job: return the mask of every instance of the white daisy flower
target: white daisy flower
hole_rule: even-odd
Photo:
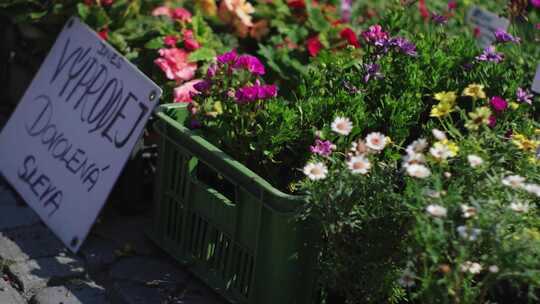
[[[529,203],[525,202],[513,202],[509,205],[509,209],[510,209],[515,212],[520,213],[526,213],[529,211],[530,207]]]
[[[407,146],[406,150],[408,154],[419,153],[421,153],[427,148],[428,144],[427,140],[423,138],[421,138],[414,141],[409,145]]]
[[[500,269],[499,268],[497,265],[492,265],[490,266],[489,266],[488,270],[490,271],[488,272],[494,273],[498,273]]]
[[[351,157],[349,161],[347,163],[349,169],[354,173],[364,174],[368,173],[369,169],[371,168],[371,164],[368,159],[363,156],[359,155],[361,156],[355,156]]]
[[[379,132],[373,132],[369,134],[368,134],[365,139],[367,147],[371,149],[376,151],[380,151],[384,149],[387,143],[387,137],[381,133]]]
[[[432,129],[432,133],[435,138],[440,141],[443,141],[447,139],[447,138],[446,134],[442,131],[438,129]]]
[[[510,176],[504,177],[502,180],[503,185],[508,186],[514,189],[522,188],[524,186],[525,178],[521,176],[517,175],[512,175]]]
[[[441,197],[443,193],[439,192],[441,191],[437,191],[430,189],[424,189],[423,192],[424,195],[429,197],[432,198],[439,198]]]
[[[406,288],[411,287],[415,285],[415,278],[414,278],[416,274],[412,271],[408,269],[405,269],[403,272],[401,277],[399,278],[398,283],[402,286]]]
[[[451,178],[452,176],[453,175],[449,172],[447,171],[442,174],[447,178]]]
[[[403,161],[402,166],[405,168],[413,164],[421,164],[425,163],[425,156],[421,153],[416,153],[412,152],[414,153],[409,153],[403,157]]]
[[[327,176],[328,170],[326,166],[321,162],[318,162],[314,163],[308,163],[303,169],[304,174],[308,176],[311,180],[319,180],[323,179]]]
[[[474,207],[463,204],[461,204],[461,210],[464,218],[471,218],[477,215],[477,209]]]
[[[351,131],[353,126],[352,123],[349,118],[343,117],[336,117],[332,123],[331,126],[332,131],[333,131],[341,135],[348,135]]]
[[[439,160],[445,160],[448,158],[453,156],[453,154],[451,150],[450,150],[448,146],[440,143],[435,143],[434,146],[429,149],[430,154],[435,158]]]
[[[468,272],[472,274],[477,274],[481,272],[482,271],[482,267],[479,263],[468,261],[467,261],[460,265],[460,270],[463,272]]]
[[[358,140],[354,142],[351,145],[350,151],[355,155],[361,155],[366,153],[368,149],[367,148],[366,143],[362,140]]]
[[[428,212],[431,216],[436,217],[442,218],[447,216],[447,210],[445,207],[435,204],[431,204],[426,207],[426,212]]]
[[[481,232],[481,229],[473,228],[469,228],[465,226],[458,226],[456,229],[458,233],[460,236],[461,237],[469,241],[473,241],[477,240]]]
[[[412,164],[406,167],[406,169],[407,175],[418,178],[425,178],[429,176],[430,176],[431,172],[427,166],[420,164]]]
[[[539,197],[540,197],[540,185],[534,184],[530,183],[532,184],[525,184],[524,186],[524,190]]]
[[[483,159],[477,155],[471,154],[467,156],[467,161],[468,159],[469,165],[473,168],[475,168],[479,166],[483,163]]]

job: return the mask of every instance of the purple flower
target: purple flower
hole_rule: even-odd
[[[495,111],[500,113],[501,112],[505,110],[508,106],[508,102],[506,100],[499,96],[493,96],[490,100],[490,104]]]
[[[310,146],[310,151],[315,154],[317,154],[323,156],[329,156],[332,152],[332,151],[335,147],[332,143],[332,142],[327,140],[323,141],[319,139],[317,139],[316,138],[314,146]]]
[[[202,127],[202,126],[201,122],[195,119],[192,119],[190,122],[190,128],[193,129],[197,129]]]
[[[497,42],[501,43],[512,42],[516,43],[520,43],[520,39],[519,37],[515,37],[508,33],[503,29],[498,29],[496,30],[495,30],[494,34]]]
[[[498,63],[504,59],[503,54],[501,53],[496,52],[496,51],[495,47],[491,45],[491,46],[486,47],[481,55],[475,57],[476,60],[481,61],[486,61],[491,62]]]
[[[369,27],[367,31],[362,32],[362,37],[368,42],[374,43],[378,45],[382,45],[389,37],[388,33],[383,31],[381,26],[379,25],[374,25]]]
[[[496,126],[497,120],[496,116],[494,115],[490,115],[490,117],[488,119],[488,125],[490,128],[494,128]]]
[[[253,74],[260,75],[264,75],[265,73],[265,69],[263,65],[259,60],[259,59],[254,56],[250,55],[242,55],[238,57],[234,63],[233,68],[236,69],[245,69],[249,71]]]
[[[236,52],[237,51],[233,49],[233,50],[217,56],[217,61],[221,64],[226,64],[235,61],[238,56]]]
[[[539,8],[540,8],[540,0],[531,0],[531,3],[534,7]]]
[[[349,22],[351,18],[352,8],[352,0],[341,0],[341,8],[340,6],[341,14],[341,20],[345,22]]]
[[[277,90],[278,90],[276,85],[254,85],[252,86],[246,86],[238,89],[235,94],[235,98],[238,103],[242,104],[252,102],[256,100],[263,99],[268,99],[277,96]]]
[[[527,90],[521,89],[523,88],[518,87],[516,94],[518,103],[519,102],[524,102],[530,105],[532,102],[533,95]]]
[[[382,73],[380,73],[380,65],[379,65],[375,63],[371,63],[369,64],[365,64],[364,66],[366,70],[366,74],[364,77],[364,82],[367,83],[371,78],[376,79],[384,78],[383,77]]]
[[[211,84],[212,84],[210,80],[202,80],[193,85],[193,88],[198,91],[200,92],[204,92],[208,90],[211,86]]]
[[[207,72],[207,78],[213,78],[216,74],[218,69],[218,65],[214,63],[209,66]]]
[[[432,17],[431,18],[434,23],[439,25],[443,25],[447,23],[448,19],[448,18],[442,15],[434,13],[432,13]]]
[[[410,56],[416,56],[417,54],[415,45],[406,39],[402,37],[396,37],[390,39],[390,45],[398,48],[399,51]]]

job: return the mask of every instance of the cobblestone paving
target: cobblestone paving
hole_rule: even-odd
[[[0,179],[0,304],[171,304],[225,304],[225,301],[162,252],[144,236],[144,230],[150,223],[149,218],[141,215],[127,216],[110,212],[100,217],[87,240],[77,255],[70,253],[54,235],[41,222],[32,210],[19,201],[6,183]]]

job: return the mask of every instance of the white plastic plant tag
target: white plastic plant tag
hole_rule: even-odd
[[[537,66],[535,75],[531,89],[533,89],[531,90],[537,93],[540,93],[540,62]]]
[[[510,23],[508,19],[499,16],[493,13],[478,7],[474,6],[467,12],[467,22],[479,29],[477,40],[480,46],[480,47],[484,48],[490,45],[495,41],[495,37],[494,33],[496,29],[501,29],[506,31]]]
[[[0,171],[55,234],[74,252],[81,246],[128,158],[161,94],[161,89],[77,18],[71,18],[64,27],[47,57],[0,135]]]

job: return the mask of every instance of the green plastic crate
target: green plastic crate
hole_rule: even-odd
[[[314,226],[296,221],[294,217],[303,200],[300,196],[287,195],[272,187],[269,183],[204,139],[183,126],[182,122],[188,115],[186,105],[163,105],[157,112],[158,119],[155,126],[160,135],[159,162],[156,176],[155,211],[150,236],[156,243],[175,258],[189,267],[191,271],[232,303],[267,304],[312,303],[314,291],[317,230]],[[163,111],[174,109],[177,116],[173,119]]]

